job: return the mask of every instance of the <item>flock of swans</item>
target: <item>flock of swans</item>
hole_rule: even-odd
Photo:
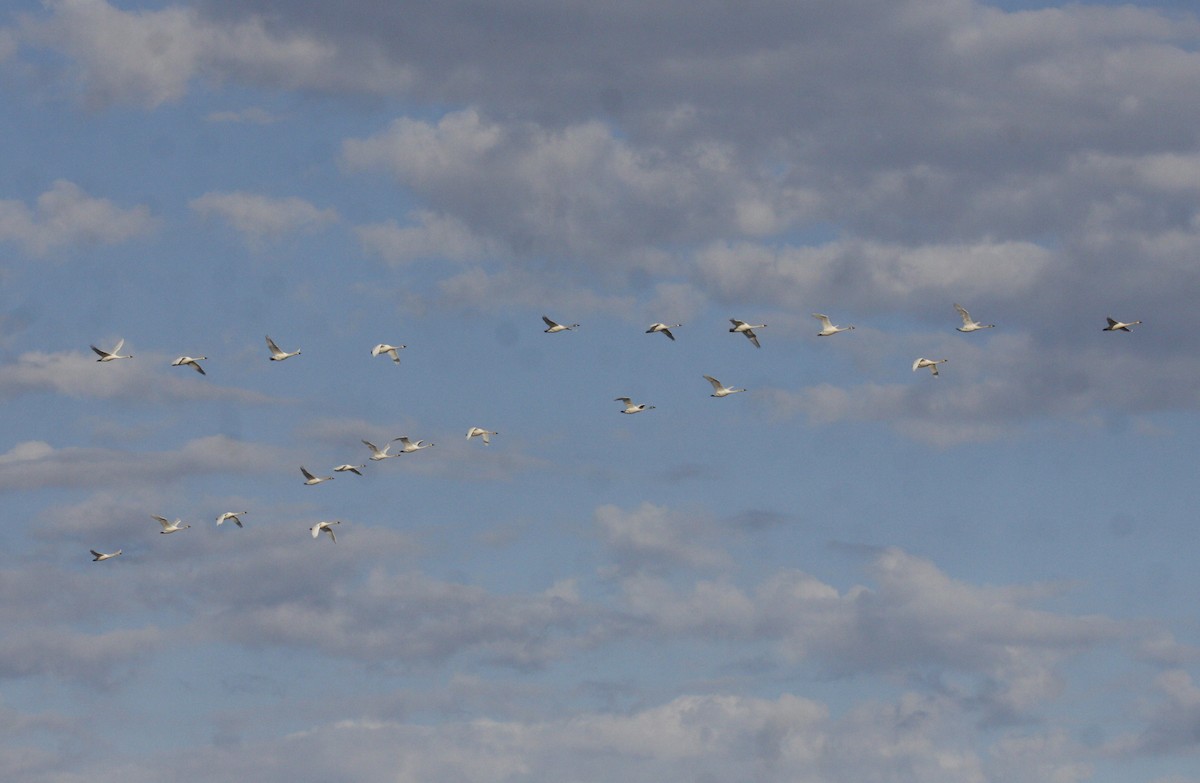
[[[434,446],[432,442],[400,436],[379,447],[365,439],[361,441],[370,451],[369,460],[377,462],[422,450]],[[755,330],[766,328],[766,324],[753,324],[736,319],[729,319],[732,325],[728,332],[742,334],[757,348],[762,348]],[[963,333],[995,328],[995,324],[983,324],[975,320],[965,308],[957,303],[953,304],[963,323],[956,330]],[[813,313],[821,326],[816,336],[826,337],[853,330],[856,326],[836,326],[825,314]],[[93,345],[89,347],[100,357],[96,361],[104,363],[120,359],[133,359],[132,354],[120,354],[125,342],[121,338],[110,352]],[[399,351],[407,346],[380,343],[371,350],[371,357],[388,356],[395,364],[400,365]],[[157,515],[151,515],[161,526],[160,534],[181,532],[192,526],[181,519],[170,520]],[[712,397],[721,398],[748,390],[724,385],[715,377],[703,375],[713,388]],[[633,402],[630,397],[621,396],[613,399],[623,404],[621,414],[635,414],[655,409],[654,405]],[[265,337],[271,361],[282,361],[301,354],[300,350],[282,351],[269,335]],[[950,360],[919,357],[912,363],[912,370],[929,369],[933,377],[939,376],[939,366]],[[318,521],[308,529],[315,540],[323,531],[336,543],[333,526],[341,524],[340,520]],[[554,334],[576,330],[580,324],[561,324],[544,315],[542,319],[546,325],[545,333]],[[208,357],[179,356],[170,366],[189,366],[202,375],[207,375],[199,362]],[[471,427],[466,434],[467,441],[478,437],[484,445],[491,445],[490,437],[500,433],[479,427]],[[661,333],[673,341],[677,340],[671,330],[683,325],[657,322],[645,330],[646,334]],[[1109,317],[1103,331],[1131,331],[1130,327],[1141,324],[1140,320],[1122,322]],[[304,485],[312,486],[333,480],[334,476],[319,476],[300,466]],[[242,529],[241,516],[249,513],[226,511],[216,518],[217,527],[229,520]],[[336,473],[350,472],[360,476],[366,465],[345,463],[331,469]],[[122,549],[108,553],[92,550],[93,562],[100,562],[115,558],[123,553]],[[398,443],[397,452],[392,452],[393,445]]]

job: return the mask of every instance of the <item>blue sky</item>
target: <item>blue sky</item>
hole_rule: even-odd
[[[1044,3],[943,0],[739,3],[737,12],[667,0],[630,4],[449,2],[398,9],[394,2],[10,2],[0,18],[0,398],[5,406],[0,459],[10,555],[0,564],[0,775],[24,783],[163,781],[807,781],[1197,783],[1200,657],[1195,542],[1200,214],[1200,23],[1189,3]],[[434,447],[373,463],[366,446],[405,435]],[[340,463],[365,464],[364,474],[304,487],[299,466],[325,476]],[[760,324],[761,350],[728,329],[730,317]],[[132,359],[100,363],[89,348],[123,341]],[[955,302],[995,328],[962,335]],[[814,311],[856,330],[820,339]],[[399,366],[369,353],[378,342],[405,344]],[[910,369],[918,356],[949,359],[937,377]],[[749,391],[715,400],[703,374]],[[1106,317],[1145,321],[1128,333],[1101,332]],[[340,520],[336,543],[308,532],[320,520]],[[300,356],[270,363],[263,335]],[[246,511],[244,529],[214,523],[222,511]],[[499,432],[489,445],[463,437],[475,425]],[[152,514],[192,524],[162,536]],[[580,328],[547,336],[542,314]],[[619,395],[656,407],[622,416]],[[171,360],[204,355],[205,376]],[[645,328],[678,321],[674,342]],[[94,563],[89,549],[123,554]]]

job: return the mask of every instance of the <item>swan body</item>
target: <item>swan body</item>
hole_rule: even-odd
[[[844,327],[835,326],[826,315],[815,313],[811,316],[820,321],[822,328],[820,332],[818,332],[818,336],[829,336],[841,332],[853,330],[855,327],[852,325]]]
[[[299,355],[301,351],[288,352],[282,351],[270,337],[266,336],[266,343],[271,354],[270,361],[282,361],[293,356]]]
[[[307,485],[315,485],[329,480],[333,480],[334,477],[319,477],[315,476],[309,472],[301,465],[300,469],[305,479],[304,484]]]
[[[357,465],[343,464],[334,468],[334,472],[351,472],[361,476],[363,475],[359,470],[366,465]]]
[[[200,360],[207,360],[206,356],[193,357],[185,356],[181,356],[172,362],[172,366],[190,366],[202,375],[206,375],[206,373],[199,363]]]
[[[133,358],[133,355],[122,355],[120,352],[124,344],[124,339],[120,339],[112,351],[108,352],[98,348],[94,345],[89,346],[100,358],[97,359],[98,362],[107,362],[119,359],[124,359]]]
[[[216,525],[221,526],[226,521],[232,521],[240,528],[244,527],[239,515],[245,515],[248,512],[243,511],[241,512],[225,512],[216,518]]]
[[[765,328],[766,324],[751,324],[735,319],[729,319],[733,326],[728,330],[732,333],[741,333],[747,337],[755,347],[761,347],[754,329]]]
[[[948,359],[943,359],[933,360],[922,357],[917,359],[913,362],[912,369],[914,372],[922,368],[930,368],[932,376],[939,376],[937,364],[948,362]]]
[[[362,440],[361,442],[369,448],[372,452],[370,459],[373,461],[378,461],[398,456],[398,454],[393,454],[389,453],[391,446],[390,442],[381,449],[368,441]]]
[[[613,399],[624,403],[625,408],[620,412],[624,414],[633,414],[642,412],[653,409],[657,406],[642,404],[634,404],[630,397],[618,397]]]
[[[466,438],[469,440],[474,437],[481,437],[482,441],[485,445],[490,445],[490,441],[489,436],[499,434],[498,432],[492,431],[477,427],[471,427],[466,434]]]
[[[1101,330],[1104,331],[1121,331],[1128,332],[1132,331],[1128,327],[1142,323],[1142,321],[1138,320],[1131,322],[1120,322],[1108,317],[1107,320],[1108,325]]]
[[[645,333],[651,333],[660,332],[667,336],[670,340],[674,341],[676,339],[670,330],[671,328],[675,328],[682,325],[678,323],[674,324],[654,323],[647,329]]]
[[[382,354],[386,354],[390,356],[392,360],[396,365],[400,364],[400,359],[398,353],[399,350],[406,348],[406,345],[392,345],[381,343],[373,348],[371,353],[372,357],[377,357]]]
[[[168,534],[178,532],[185,529],[190,528],[190,524],[182,523],[182,519],[176,519],[173,523],[162,516],[152,515],[152,518],[158,521],[162,528],[159,534]]]
[[[705,375],[703,377],[712,385],[714,392],[710,396],[718,398],[724,397],[735,393],[747,391],[743,388],[735,388],[724,386],[716,379],[711,376]]]
[[[956,327],[957,331],[967,333],[983,329],[994,328],[995,324],[982,324],[972,319],[968,311],[957,303],[953,305],[962,319],[963,323],[963,327]]]
[[[99,562],[116,557],[122,554],[123,550],[119,549],[115,552],[111,553],[104,553],[94,550],[89,550],[93,556],[93,562]]]
[[[564,331],[573,330],[579,326],[579,324],[564,325],[558,323],[543,315],[542,320],[546,323],[547,327],[544,331],[545,333],[550,334],[556,333]]]
[[[333,542],[336,543],[336,538],[332,526],[340,524],[340,520],[332,521],[321,521],[313,525],[310,529],[311,534],[314,539],[319,537],[321,532],[327,533]]]
[[[402,436],[394,440],[400,441],[401,445],[400,453],[404,454],[413,452],[433,446],[436,444],[419,440],[413,442],[406,436]]]

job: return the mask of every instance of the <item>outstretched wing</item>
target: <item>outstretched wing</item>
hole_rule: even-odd
[[[820,321],[823,330],[830,330],[834,328],[830,320],[826,315],[815,313],[811,316]]]
[[[552,328],[560,325],[547,317],[543,314],[542,319],[546,324],[547,326]]]
[[[273,354],[283,353],[272,339],[268,336],[266,336],[265,339],[269,349]]]
[[[757,348],[762,348],[755,333],[751,330],[747,328],[744,333],[747,337],[754,345]]]
[[[304,477],[308,480],[312,480],[315,476],[309,472],[301,465],[300,469]]]
[[[706,375],[702,376],[710,383],[715,391],[719,391],[723,388],[720,382],[716,379],[711,376]]]

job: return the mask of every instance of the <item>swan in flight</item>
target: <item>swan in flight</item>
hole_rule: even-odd
[[[382,354],[386,354],[390,356],[392,360],[395,364],[400,364],[400,359],[398,353],[399,350],[406,348],[406,345],[392,345],[381,343],[373,348],[371,352],[372,357],[377,357]]]
[[[743,388],[735,388],[723,386],[719,381],[711,376],[705,375],[703,377],[713,386],[714,393],[709,396],[719,398],[724,397],[735,393],[747,391]]]
[[[548,328],[543,331],[546,333],[551,334],[569,330],[573,330],[579,326],[579,324],[564,325],[558,323],[543,315],[542,319],[546,324]]]
[[[735,319],[729,319],[733,327],[728,330],[732,333],[742,333],[753,343],[755,347],[761,347],[757,337],[753,329],[766,328],[766,324],[760,324],[754,325]]]
[[[395,457],[400,455],[388,453],[391,447],[391,441],[381,449],[366,440],[360,441],[369,448],[372,452],[370,459],[373,461],[377,461]]]
[[[995,328],[995,324],[982,324],[972,319],[968,311],[957,303],[953,305],[962,319],[963,323],[963,327],[956,327],[956,330],[965,333],[988,328]]]
[[[190,528],[190,524],[182,523],[182,519],[176,519],[173,523],[162,516],[152,515],[152,518],[158,521],[162,527],[160,534],[168,534],[181,531],[185,529]]]
[[[200,375],[206,375],[206,373],[199,363],[200,360],[207,360],[206,356],[193,357],[185,356],[181,356],[172,362],[172,366],[192,366]]]
[[[482,441],[485,445],[490,445],[490,441],[489,436],[499,434],[498,432],[492,431],[477,427],[472,427],[467,431],[466,438],[469,440],[474,437],[481,437]]]
[[[364,475],[359,471],[366,465],[358,465],[345,464],[334,467],[334,472],[351,472],[361,476]]]
[[[310,473],[302,465],[300,469],[305,478],[304,485],[315,485],[329,480],[333,480],[334,477],[317,477]]]
[[[393,440],[401,442],[401,449],[400,453],[409,453],[430,447],[436,444],[419,440],[414,443],[406,436],[402,436]]]
[[[221,526],[226,521],[232,521],[240,528],[244,527],[239,515],[245,515],[248,512],[243,511],[241,512],[225,512],[216,518],[216,525]]]
[[[1142,323],[1142,321],[1138,320],[1131,322],[1120,322],[1115,320],[1110,317],[1106,318],[1108,325],[1101,330],[1104,331],[1123,331],[1128,332],[1132,331],[1128,327]]]
[[[266,336],[266,342],[271,354],[270,361],[282,361],[293,356],[299,355],[302,351],[288,352],[282,351],[270,337]]]
[[[311,527],[310,531],[313,538],[318,538],[322,531],[328,534],[333,542],[336,543],[336,537],[333,530],[333,525],[341,524],[339,519],[332,521],[320,521]]]
[[[118,359],[134,358],[132,355],[121,355],[120,352],[124,344],[124,339],[120,339],[112,351],[108,352],[98,348],[94,345],[89,346],[100,357],[97,362],[107,362]]]
[[[676,339],[670,330],[671,328],[675,328],[682,325],[678,323],[674,324],[654,323],[647,329],[645,333],[651,333],[660,332],[666,335],[669,339],[673,341]]]
[[[93,562],[99,562],[116,557],[122,554],[123,550],[119,549],[115,552],[111,553],[104,553],[94,550],[89,550],[93,556]]]
[[[818,336],[828,336],[842,332],[856,329],[853,325],[843,327],[835,326],[825,314],[812,313],[812,317],[820,321],[822,328],[820,332],[818,332]]]
[[[937,364],[948,362],[948,359],[931,360],[922,357],[917,359],[913,362],[912,369],[914,372],[919,369],[924,368],[929,368],[933,376],[939,375]]]
[[[634,405],[630,397],[618,397],[613,399],[624,403],[625,408],[620,412],[624,414],[635,414],[656,408],[652,405],[640,404]]]

